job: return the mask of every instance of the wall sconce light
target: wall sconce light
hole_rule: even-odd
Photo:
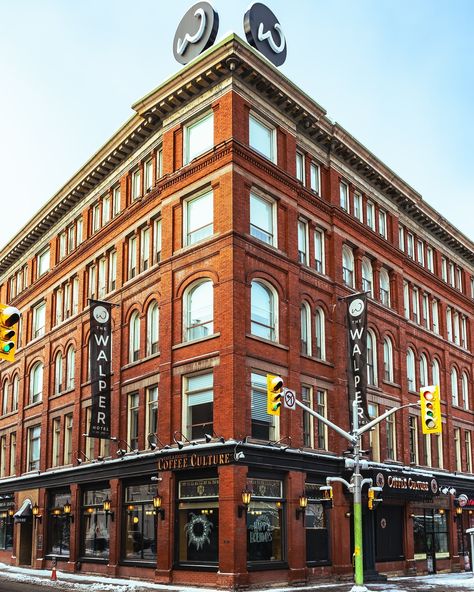
[[[14,516],[15,510],[14,506],[13,505],[11,506],[10,507],[8,511],[8,515],[10,518]]]
[[[155,515],[159,515],[162,521],[165,519],[165,511],[162,507],[162,497],[157,493],[153,498],[153,504]]]
[[[106,524],[107,524],[109,514],[112,521],[114,520],[114,512],[110,510],[111,506],[111,502],[109,498],[107,497],[103,502],[103,511],[105,512]]]
[[[55,508],[52,510],[52,514],[55,516],[59,516],[62,513],[60,508]]]
[[[440,509],[439,507],[438,512],[440,515],[444,515],[445,513],[445,509],[441,508]]]
[[[218,436],[213,429],[212,433],[206,433],[204,434],[206,443],[209,443],[214,439],[218,440],[221,444],[225,443],[225,440],[223,436]]]
[[[296,517],[297,521],[302,515],[304,519],[306,508],[308,503],[308,499],[303,493],[299,498],[299,508],[296,509]]]
[[[164,450],[169,449],[172,447],[168,444],[163,444],[159,438],[156,433],[149,433],[147,436],[147,440],[149,447],[152,450],[156,450],[159,446],[159,450]]]
[[[40,522],[42,521],[42,517],[39,513],[39,506],[35,503],[32,508],[32,513],[34,520],[35,524],[35,526],[38,521]]]
[[[179,431],[175,431],[173,435],[173,439],[176,444],[177,444],[180,450],[185,446],[185,442],[192,445],[196,445],[196,442],[191,442],[183,433]],[[177,440],[177,436],[179,436],[182,438],[179,440]]]
[[[243,516],[244,512],[246,513],[251,500],[252,494],[252,492],[247,490],[243,490],[241,496],[242,494],[242,504],[244,505],[239,505],[238,508],[238,517],[240,518]]]
[[[125,440],[122,439],[115,436],[111,436],[109,439],[117,444],[117,456],[122,457],[129,451],[137,455],[141,452],[137,449],[133,449],[129,443]],[[125,445],[125,449],[121,447],[122,444]]]
[[[67,519],[68,518],[72,522],[74,521],[74,517],[72,513],[71,512],[72,508],[70,503],[69,501],[65,503],[63,507],[63,513]]]

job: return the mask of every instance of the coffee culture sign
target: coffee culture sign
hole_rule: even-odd
[[[177,454],[159,458],[157,462],[157,471],[178,470],[196,468],[202,468],[230,464],[233,457],[233,453],[229,452],[223,453],[194,453],[186,455],[182,454],[177,455]]]

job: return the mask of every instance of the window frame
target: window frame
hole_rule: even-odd
[[[249,220],[249,234],[258,240],[263,243],[277,248],[278,244],[277,204],[277,202],[272,198],[265,196],[265,197],[258,193],[252,190],[250,191],[249,202],[250,215]],[[260,201],[266,206],[270,208],[271,233],[266,230],[261,226],[255,225],[255,219],[252,218],[252,199]],[[261,233],[268,236],[270,240],[265,240],[258,234]]]
[[[249,114],[249,147],[256,152],[275,164],[277,163],[277,152],[276,131],[276,127],[272,125],[267,121],[256,113],[252,111]],[[252,120],[257,125],[269,132],[269,149],[268,153],[262,151],[254,145],[252,143]]]
[[[183,200],[183,246],[188,247],[202,242],[208,240],[214,235],[214,225],[215,221],[214,210],[214,193],[211,187],[206,189]],[[192,230],[190,230],[190,211],[191,213],[190,204],[205,199],[210,199],[211,222],[203,225]],[[199,235],[198,239],[193,239],[191,235],[204,231],[204,236]],[[206,208],[210,206],[207,203]]]
[[[212,109],[210,109],[199,115],[185,125],[183,133],[183,164],[187,165],[195,159],[204,154],[213,148],[215,144],[215,138],[214,113]],[[206,143],[205,147],[196,152],[195,150],[191,155],[190,149],[191,147],[191,139],[192,131],[196,129],[203,129],[198,127],[210,119],[212,120],[212,138],[210,139],[210,143]]]

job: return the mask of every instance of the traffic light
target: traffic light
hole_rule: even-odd
[[[333,490],[332,486],[328,485],[324,486],[320,486],[320,492],[322,492],[323,496],[324,497],[320,500],[319,500],[326,509],[332,509],[333,505]]]
[[[267,414],[278,416],[280,415],[281,401],[283,386],[283,379],[279,376],[267,374]]]
[[[377,492],[381,492],[383,488],[379,487],[370,487],[368,490],[368,509],[372,511],[373,510],[374,510],[376,505],[381,502],[384,501],[380,498],[377,498]]]
[[[16,308],[8,305],[0,304],[0,359],[4,359],[13,363],[17,339],[17,330],[16,326],[20,318],[20,311]]]
[[[439,386],[436,385],[422,387],[420,390],[421,416],[423,434],[440,434],[442,430],[441,412],[440,403]]]

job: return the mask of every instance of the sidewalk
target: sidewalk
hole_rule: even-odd
[[[51,570],[38,570],[15,567],[0,563],[0,577],[21,582],[47,585],[58,590],[70,590],[88,592],[148,592],[154,590],[180,592],[215,592],[214,589],[199,588],[188,586],[163,585],[133,580],[77,574],[73,574],[57,571],[57,582],[50,581]],[[474,591],[474,578],[471,572],[454,573],[428,576],[391,578],[388,582],[380,584],[372,583],[367,584],[367,590],[375,592],[449,592],[463,592]],[[343,583],[324,583],[305,586],[277,588],[261,588],[258,592],[310,592],[317,590],[324,592],[350,592],[353,584],[349,582]]]

